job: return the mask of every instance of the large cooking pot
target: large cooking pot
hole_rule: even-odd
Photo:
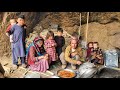
[[[79,76],[77,77],[82,78],[91,78],[97,73],[97,69],[94,64],[90,62],[85,62],[87,63],[83,63],[79,68],[79,71],[78,72]]]

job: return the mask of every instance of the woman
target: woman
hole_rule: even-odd
[[[30,69],[34,71],[46,72],[47,70],[48,68],[49,70],[48,58],[48,54],[46,54],[43,46],[44,42],[43,38],[39,37],[36,37],[33,41],[33,43],[29,45],[28,49],[27,50],[26,56],[28,63],[29,66],[30,64]]]

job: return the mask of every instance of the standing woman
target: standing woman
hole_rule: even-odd
[[[39,37],[36,37],[33,41],[33,43],[32,43],[28,46],[26,56],[28,63],[28,64],[30,67],[30,69],[34,71],[44,72],[48,71],[46,70],[49,69],[48,58],[48,54],[46,54],[46,53],[43,46],[44,45],[44,41],[43,38]]]

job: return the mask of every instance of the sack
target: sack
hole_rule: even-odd
[[[105,53],[105,66],[108,67],[118,67],[118,54],[116,50],[106,50]]]
[[[97,69],[94,64],[90,62],[85,62],[87,63],[83,63],[79,68],[79,72],[78,75],[79,73],[79,78],[91,78],[97,73]]]

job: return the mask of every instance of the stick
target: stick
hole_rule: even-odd
[[[86,43],[87,45],[87,40],[88,36],[87,35],[88,31],[88,27],[89,17],[89,12],[87,12],[87,20],[86,31]]]
[[[81,29],[81,12],[80,15],[80,22],[79,31],[79,35],[80,37]]]

